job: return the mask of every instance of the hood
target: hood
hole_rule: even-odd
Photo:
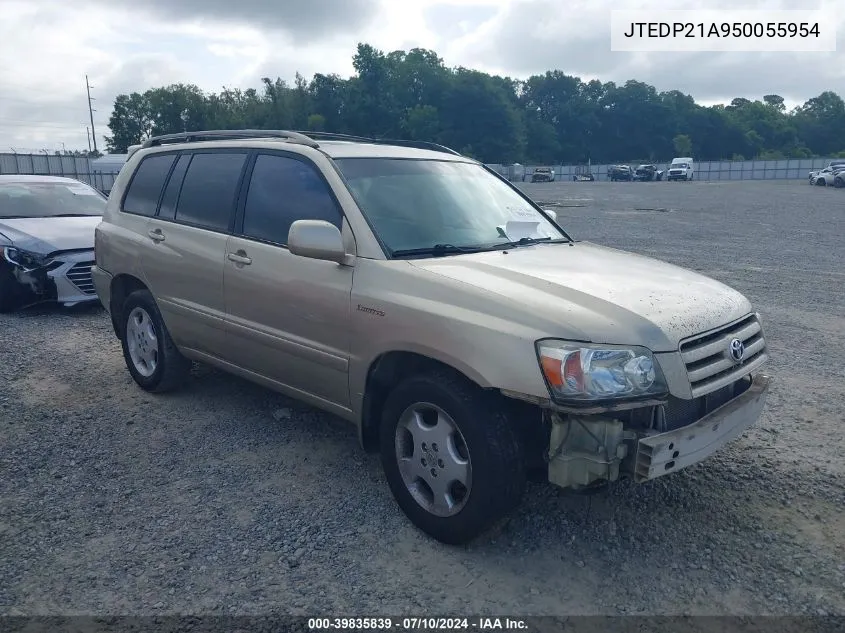
[[[559,324],[559,331],[549,332],[549,336],[606,344],[643,345],[656,352],[676,351],[682,339],[726,324],[752,312],[750,302],[736,290],[703,275],[654,259],[590,243],[580,242],[573,245],[553,244],[516,248],[506,252],[496,251],[422,260],[410,260],[410,264],[481,290],[509,298],[514,311],[505,317],[528,324]]]
[[[18,248],[44,255],[59,251],[93,249],[95,228],[102,220],[102,216],[87,216],[85,217],[52,217],[0,219],[0,234]]]

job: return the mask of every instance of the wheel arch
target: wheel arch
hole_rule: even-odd
[[[133,292],[140,290],[149,290],[145,283],[131,274],[120,274],[113,278],[110,285],[110,298],[109,302],[111,321],[115,335],[120,338],[122,334],[123,320],[123,307],[127,297]]]
[[[382,353],[371,361],[368,367],[361,410],[359,430],[359,438],[362,446],[367,453],[378,452],[380,422],[383,406],[390,391],[403,380],[409,376],[427,371],[443,370],[456,374],[479,388],[490,388],[484,384],[483,379],[468,368],[460,368],[461,363],[447,362],[418,351],[396,350]]]

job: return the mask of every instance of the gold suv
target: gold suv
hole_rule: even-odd
[[[527,476],[536,474],[564,488],[589,489],[626,476],[643,482],[698,462],[741,433],[761,415],[769,379],[757,371],[768,358],[760,320],[745,297],[715,280],[656,260],[575,240],[523,192],[482,164],[436,144],[368,139],[330,134],[243,130],[198,132],[152,138],[132,153],[117,179],[96,234],[94,285],[121,342],[128,371],[143,390],[164,391],[182,384],[192,361],[201,361],[292,396],[355,423],[364,450],[380,453],[389,488],[412,523],[444,543],[467,542],[519,504]]]

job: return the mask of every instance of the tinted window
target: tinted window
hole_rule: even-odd
[[[187,154],[180,157],[173,171],[166,187],[159,211],[159,218],[174,220],[177,201],[184,177],[191,159],[191,155]]]
[[[154,216],[159,198],[167,175],[175,159],[175,155],[169,154],[167,155],[150,156],[143,159],[133,177],[124,201],[123,210],[127,212],[147,216]]]
[[[243,235],[286,245],[290,226],[294,221],[304,219],[325,220],[341,228],[342,216],[326,184],[315,167],[297,159],[271,155],[259,155],[255,164],[247,196],[244,214]]]
[[[243,153],[220,152],[195,154],[186,173],[177,206],[176,217],[178,221],[194,224],[213,230],[224,230],[228,228],[242,169],[247,155]]]

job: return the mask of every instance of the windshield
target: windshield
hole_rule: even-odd
[[[106,205],[106,198],[93,188],[81,182],[72,182],[67,183],[45,182],[20,182],[0,183],[0,218],[32,218],[66,216],[102,216]]]
[[[376,234],[391,252],[432,248],[437,245],[462,248],[496,248],[524,238],[532,242],[536,239],[550,240],[569,240],[565,235],[509,186],[476,164],[448,161],[371,158],[348,158],[335,161],[348,183],[352,193]]]

